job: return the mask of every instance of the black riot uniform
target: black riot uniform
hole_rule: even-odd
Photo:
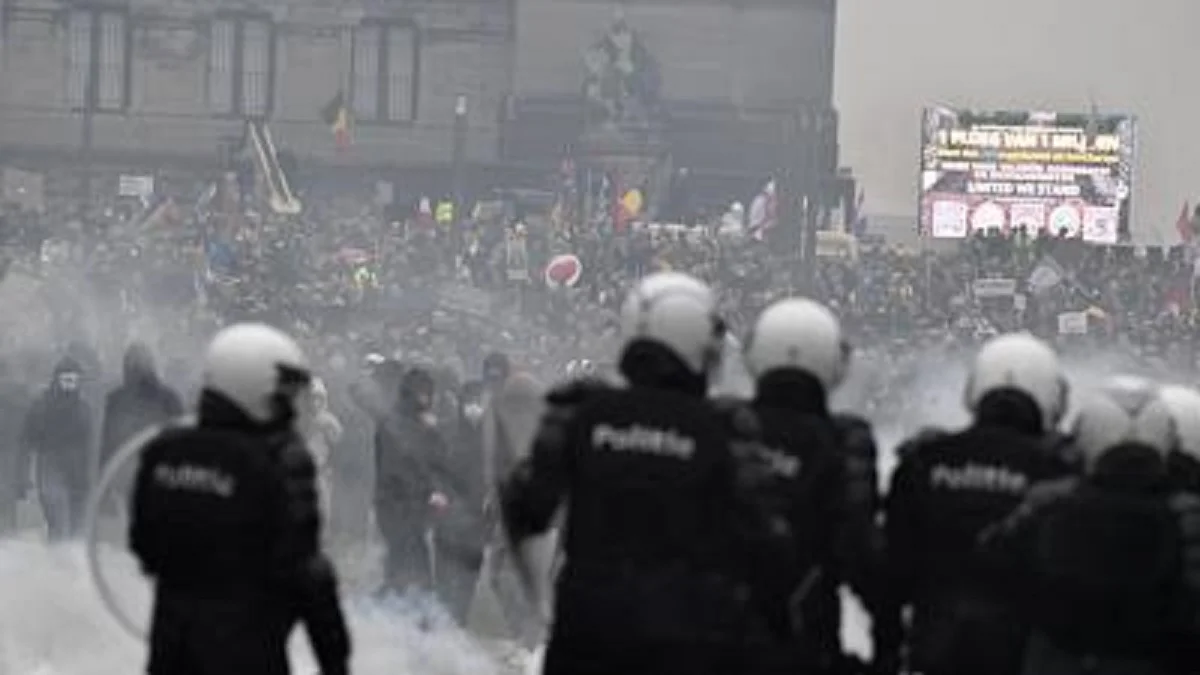
[[[1072,473],[1082,472],[1084,464],[1084,458],[1081,451],[1075,444],[1073,438],[1069,435],[1053,429],[1045,435],[1043,439],[1044,451],[1059,459]]]
[[[1191,673],[1200,672],[1200,461],[1177,449],[1168,455],[1167,468],[1172,495],[1171,506],[1179,526],[1183,578],[1185,582],[1184,599],[1172,655],[1172,669],[1178,673]]]
[[[544,665],[546,675],[626,674],[721,675],[743,672],[748,643],[767,632],[747,580],[769,532],[741,496],[726,420],[704,397],[703,379],[677,371],[654,375],[623,362],[631,387],[617,390],[601,384],[577,382],[548,395],[549,408],[529,457],[518,464],[500,491],[502,514],[508,535],[516,544],[547,529],[560,506],[568,504],[562,538],[565,562],[557,578],[554,619]]]
[[[1135,673],[1147,675],[1169,672],[1187,599],[1179,556],[1182,544],[1164,461],[1155,449],[1130,443],[1106,450],[1081,479],[1035,488],[1025,504],[985,539],[985,549],[1020,573],[1021,585],[1014,589],[1032,629],[1021,672],[1030,675],[1045,673]],[[1194,663],[1179,672],[1195,672]]]
[[[777,611],[785,612],[790,634],[782,650],[762,651],[767,660],[759,670],[766,672],[844,672],[849,666],[840,646],[841,606],[838,588],[848,583],[864,598],[873,596],[867,585],[880,551],[875,519],[878,508],[874,441],[868,424],[855,418],[830,416],[825,389],[814,377],[797,371],[780,370],[761,377],[752,406],[761,428],[761,446],[771,455],[765,464],[774,476],[765,492],[771,509],[786,516],[792,535],[792,554],[779,560],[791,568],[782,571],[785,587],[773,595],[780,602]]]
[[[886,603],[874,616],[876,659],[891,668],[897,664],[902,642],[907,638],[909,669],[931,675],[1012,675],[1018,667],[1028,630],[1011,598],[1021,583],[1001,561],[981,553],[978,542],[985,529],[1006,518],[1022,501],[1033,484],[1063,476],[1069,471],[1062,459],[1046,451],[1040,411],[1029,397],[1014,390],[996,390],[985,395],[978,405],[975,422],[962,432],[925,434],[903,446],[885,505],[887,574],[879,588],[887,591]],[[901,620],[904,608],[912,608],[911,622],[905,637]]]
[[[335,572],[318,547],[320,526],[313,459],[293,432],[256,425],[223,397],[204,392],[197,426],[165,430],[145,448],[135,480],[130,533],[131,547],[156,586],[148,672],[152,675],[212,675],[227,674],[286,675],[289,670],[286,649],[288,637],[296,622],[304,622],[323,675],[347,673],[350,643],[338,597]]]
[[[844,472],[841,511],[834,552],[839,574],[827,576],[819,589],[825,611],[821,616],[828,617],[821,622],[826,638],[825,644],[839,646],[842,621],[839,585],[848,585],[864,604],[867,611],[874,616],[888,591],[882,584],[881,567],[885,563],[883,537],[880,522],[883,508],[878,471],[878,452],[872,428],[867,421],[854,415],[839,413],[832,416],[837,436],[837,446]],[[836,673],[854,672],[859,664],[839,652],[828,652],[836,658],[827,668]]]
[[[1200,494],[1200,461],[1179,449],[1175,449],[1167,455],[1167,465],[1168,479],[1173,489],[1179,492],[1188,492]]]

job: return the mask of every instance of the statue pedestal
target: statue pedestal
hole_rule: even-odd
[[[645,124],[631,125],[605,124],[586,130],[580,140],[580,154],[588,170],[606,174],[615,179],[623,192],[635,188],[644,188],[645,203],[642,211],[651,215],[657,210],[653,207],[668,188],[671,172],[669,147],[658,126]]]

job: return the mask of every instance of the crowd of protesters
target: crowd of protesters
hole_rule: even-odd
[[[950,248],[905,249],[868,235],[817,257],[814,274],[777,239],[788,234],[781,224],[760,237],[713,222],[689,226],[628,224],[622,228],[573,226],[514,199],[483,200],[474,210],[443,218],[443,198],[376,200],[369,191],[329,195],[309,189],[300,215],[278,215],[239,195],[235,179],[159,188],[154,198],[113,197],[88,208],[50,198],[37,211],[6,205],[0,224],[3,258],[0,304],[15,321],[0,337],[0,477],[0,519],[29,487],[28,454],[71,452],[69,481],[84,486],[119,439],[105,413],[105,392],[146,379],[157,384],[160,419],[179,410],[166,390],[175,390],[186,404],[196,394],[195,356],[216,327],[233,320],[265,320],[299,337],[323,380],[327,410],[325,425],[334,505],[331,530],[339,541],[362,540],[371,529],[369,491],[347,488],[369,484],[372,469],[371,414],[351,395],[372,368],[385,359],[426,367],[441,398],[438,413],[448,438],[469,438],[480,402],[484,356],[495,352],[544,379],[556,378],[573,359],[610,360],[615,304],[630,281],[655,269],[682,269],[708,280],[722,294],[724,312],[734,331],[780,293],[810,292],[837,309],[857,346],[895,362],[928,346],[969,341],[1020,326],[1078,349],[1120,345],[1123,352],[1164,361],[1180,373],[1194,368],[1193,266],[1187,251],[1089,245],[1072,239],[995,233],[973,237]],[[65,388],[79,390],[73,425],[42,424],[35,419],[48,404],[60,404]],[[576,255],[581,273],[570,283],[548,282],[543,270],[554,255]],[[76,495],[61,509],[79,511],[79,490],[41,482],[38,491]],[[70,518],[56,525],[64,535],[79,524]]]

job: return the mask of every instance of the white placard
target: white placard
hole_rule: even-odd
[[[1088,333],[1088,322],[1087,313],[1080,311],[1060,313],[1057,318],[1058,328],[1059,335],[1083,335]]]
[[[154,177],[143,175],[128,175],[122,174],[119,178],[119,183],[118,190],[119,196],[127,197],[148,198],[154,194]]]
[[[986,278],[984,279],[976,279],[972,284],[972,289],[973,295],[977,298],[992,298],[1013,296],[1016,292],[1016,280],[1009,278]]]

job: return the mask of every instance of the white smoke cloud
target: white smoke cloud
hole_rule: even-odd
[[[0,542],[0,595],[6,599],[0,614],[0,672],[16,675],[106,675],[144,671],[147,648],[120,630],[103,608],[87,578],[83,549],[73,545],[47,546],[29,537],[21,540]],[[381,604],[363,598],[360,594],[348,593],[347,608],[355,645],[352,671],[366,675],[501,675],[496,661],[442,616],[436,616],[432,632],[420,630],[420,617],[429,611],[410,603]],[[136,569],[133,558],[124,552],[111,550],[103,557],[108,578],[135,616],[149,616],[149,588]],[[302,630],[295,632],[291,645],[292,661],[298,675],[318,672]]]

